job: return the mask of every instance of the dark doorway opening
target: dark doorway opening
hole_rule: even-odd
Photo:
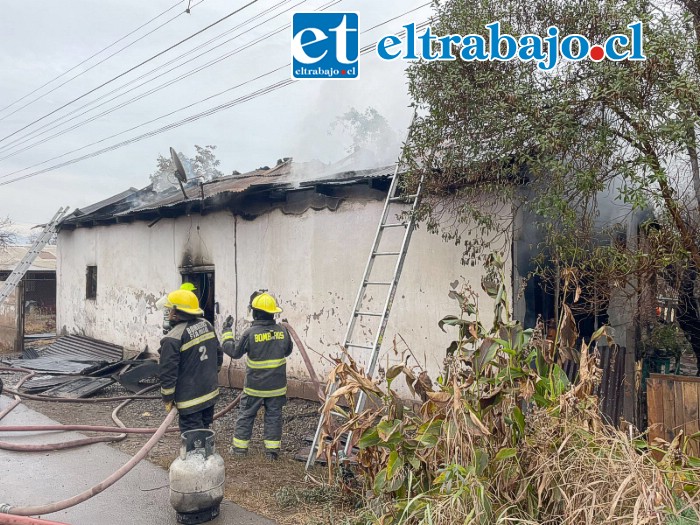
[[[182,280],[183,283],[188,282],[193,284],[196,289],[194,292],[197,296],[199,300],[200,306],[204,311],[204,317],[213,324],[216,312],[215,293],[215,274],[213,269],[208,269],[204,271],[198,271],[198,268],[191,268],[193,269],[181,270]]]
[[[524,293],[525,312],[523,323],[526,328],[534,327],[538,318],[541,318],[548,333],[556,328],[558,322],[557,313],[557,299],[553,283],[547,281],[539,275],[533,275],[528,278]],[[583,338],[588,342],[596,330],[609,322],[607,300],[596,302],[584,292],[579,301],[575,302],[575,290],[569,290],[565,297],[562,292],[558,300],[571,308],[574,319],[579,336],[578,345]]]

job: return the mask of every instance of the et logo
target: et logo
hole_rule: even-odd
[[[352,12],[342,12],[316,13],[297,13],[293,14],[291,51],[292,57],[292,78],[299,79],[312,78],[333,79],[337,78],[350,79],[359,79],[359,14]]]

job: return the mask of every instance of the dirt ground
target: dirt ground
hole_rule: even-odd
[[[309,445],[304,439],[313,435],[317,422],[319,404],[290,398],[283,411],[284,429],[280,459],[275,462],[265,459],[262,441],[262,412],[258,415],[248,457],[242,459],[231,456],[229,449],[238,412],[237,408],[214,422],[217,451],[225,460],[227,470],[225,497],[247,509],[267,517],[282,525],[302,524],[307,525],[340,525],[342,517],[353,511],[346,499],[331,488],[322,486],[307,479],[304,463],[293,460],[300,448]],[[115,426],[110,415],[119,402],[92,404],[74,404],[26,401],[26,405],[64,424],[94,424]],[[166,415],[161,399],[133,401],[120,411],[119,416],[127,427],[157,427]],[[179,451],[179,433],[168,433],[149,454],[148,460],[167,469]],[[109,444],[130,455],[135,454],[150,436],[129,435],[125,440]],[[215,408],[220,410],[235,398],[241,391],[224,388]],[[128,395],[127,391],[117,383],[100,391],[96,396],[105,397]],[[6,386],[14,385],[21,375],[2,373]],[[328,473],[324,468],[318,467],[310,472],[315,479],[323,480]],[[154,489],[163,491],[163,497],[167,497],[167,486]],[[57,438],[52,435],[47,442]]]

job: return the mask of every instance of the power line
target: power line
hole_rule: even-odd
[[[176,128],[204,117],[209,116],[223,109],[227,109],[261,96],[296,82],[298,80],[286,79],[272,84],[229,102],[224,105],[226,107],[217,107],[191,116],[174,123],[169,124],[158,129],[143,134],[74,159],[69,160],[64,162],[8,181],[0,182],[0,186],[10,184],[14,182],[35,176],[88,159],[142,140],[172,129]],[[73,151],[60,156],[64,156],[79,150],[73,150]],[[101,142],[113,137],[112,136],[97,142]],[[93,143],[80,149],[97,144]]]
[[[245,81],[235,86],[230,87],[223,91],[177,109],[165,114],[99,140],[56,156],[41,162],[19,170],[1,176],[0,178],[6,178],[22,172],[45,164],[107,141],[153,123],[157,121],[194,106],[233,90],[240,88],[257,80],[264,78],[281,70],[289,67],[289,63]],[[140,137],[146,138],[147,133]],[[164,131],[167,129],[160,128]],[[233,102],[240,100],[236,99]]]
[[[92,55],[64,72],[45,83],[8,105],[0,108],[0,112],[5,110],[20,102],[48,85],[69,73],[82,65],[133,34],[173,9],[178,5],[184,2],[186,0],[179,0],[174,5],[162,12],[127,34]]]
[[[250,2],[228,14],[202,29],[172,45],[164,50],[121,73],[118,75],[70,101],[56,109],[33,121],[23,127],[0,139],[0,143],[33,125],[56,113],[62,109],[96,91],[148,63],[171,50],[188,41],[211,28],[258,2],[260,0],[251,0]]]
[[[146,81],[104,102],[69,119],[67,117],[113,93],[149,75],[155,71],[170,64],[233,31],[248,24],[258,18],[291,1],[287,0],[268,9],[210,40],[157,68],[100,97],[20,138],[0,148],[0,154],[20,145],[31,138],[37,138],[47,133],[89,113],[104,105],[145,85],[156,80],[160,77],[186,64],[181,64],[169,69],[154,79]],[[102,117],[174,84],[238,53],[246,50],[290,27],[289,23],[247,44],[216,58],[181,75],[102,112],[77,123],[41,140],[28,145],[0,158],[0,162],[71,131]],[[247,30],[196,56],[191,60],[195,60],[208,53],[268,22],[308,1],[303,0],[289,8]],[[382,25],[430,5],[426,3],[380,24]],[[316,11],[323,11],[343,1],[335,0],[316,9]],[[363,31],[365,33],[373,30],[376,26]],[[62,122],[54,126],[49,127],[56,122]],[[47,127],[46,131],[40,132]]]
[[[45,169],[18,177],[9,181],[0,182],[1,186],[20,180],[31,177],[81,161],[147,138],[194,121],[239,104],[298,81],[294,78],[261,89],[253,93],[214,107],[176,122],[107,148]],[[50,162],[124,134],[191,107],[221,95],[226,92],[233,90],[285,68],[289,68],[290,62],[280,67],[228,89],[141,124],[87,145],[54,157],[42,162],[5,175],[0,178],[6,178],[21,172]],[[427,3],[404,13],[371,28],[363,33],[377,28],[403,16],[431,4]],[[376,42],[362,48],[361,55],[366,54],[375,49]],[[417,25],[417,29],[427,26],[428,22]],[[397,35],[403,35],[406,31],[400,31]]]
[[[0,186],[26,179],[92,158],[125,146],[187,124],[254,99],[297,82],[297,79],[285,79],[269,85],[236,99],[232,100],[143,134],[85,155],[36,171],[6,181],[0,182]],[[148,124],[165,117],[193,106],[231,90],[242,86],[285,68],[289,68],[289,63],[264,74],[221,92],[152,120],[98,141],[20,170],[4,175],[0,178],[6,178],[26,170],[34,168],[95,145]],[[398,18],[431,4],[427,3],[375,26],[363,33],[382,26]],[[377,41],[362,48],[360,54],[364,55],[376,49]],[[424,22],[417,25],[415,29],[421,29],[430,23]],[[406,34],[405,30],[396,34],[400,36]]]
[[[144,35],[123,47],[88,68],[48,91],[42,94],[10,113],[0,118],[0,121],[2,121],[41,99],[103,63],[148,36],[175,20],[184,13],[184,11],[155,28]],[[136,29],[74,66],[11,104],[0,109],[1,112],[33,94],[55,81],[64,76],[103,52],[136,32],[173,9],[184,0],[180,1]],[[200,5],[203,0],[194,5]]]
[[[162,64],[116,88],[57,118],[48,123],[44,124],[37,129],[29,132],[19,137],[0,147],[0,152],[10,150],[13,146],[23,142],[27,139],[34,138],[44,134],[39,132],[54,124],[58,123],[81,110],[94,104],[107,97],[124,89],[124,88],[137,82],[197,51],[238,29],[247,25],[258,17],[264,15],[293,0],[285,0],[269,8],[226,31]],[[60,124],[49,128],[54,129],[60,126]],[[220,46],[216,46],[207,52],[210,52]],[[132,89],[121,94],[125,94],[134,90]],[[201,54],[191,60],[198,59]],[[95,109],[104,104],[101,104],[92,109]],[[176,68],[172,68],[165,73],[169,72]],[[110,101],[119,97],[110,98]],[[177,67],[181,67],[186,64],[182,64]],[[157,77],[151,80],[155,81]]]
[[[115,106],[44,138],[19,149],[14,149],[26,143],[83,116],[125,95],[134,91],[187,64],[183,63],[175,66],[162,73],[157,77],[143,82],[97,105],[70,118],[68,117],[114,93],[119,91],[143,78],[191,53],[191,50],[176,58],[100,97],[83,105],[67,114],[60,117],[0,147],[0,154],[7,153],[0,161],[10,158],[22,152],[35,147],[84,125],[176,83],[256,45],[288,28],[290,24],[286,24],[248,43],[222,55],[175,78],[167,81],[157,86]],[[309,0],[300,0],[294,5],[239,34],[192,58],[190,62],[199,58],[246,34],[304,3]],[[248,24],[263,15],[293,0],[287,0],[261,13],[243,23],[208,41],[207,44],[233,31]],[[319,7],[316,11],[322,11],[339,3],[343,0],[335,0],[323,6]]]

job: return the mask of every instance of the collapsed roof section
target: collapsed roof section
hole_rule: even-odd
[[[152,184],[140,190],[132,188],[98,203],[76,210],[61,222],[58,229],[72,229],[138,221],[156,221],[162,218],[173,218],[194,213],[204,214],[224,210],[251,220],[262,214],[278,208],[288,214],[302,214],[310,208],[315,210],[326,209],[335,210],[343,199],[384,199],[395,170],[395,165],[356,171],[334,172],[322,163],[293,163],[290,158],[271,169],[263,168],[244,174],[230,175],[200,184],[195,180],[189,182],[184,189],[185,194],[176,186],[160,192],[154,191]]]

